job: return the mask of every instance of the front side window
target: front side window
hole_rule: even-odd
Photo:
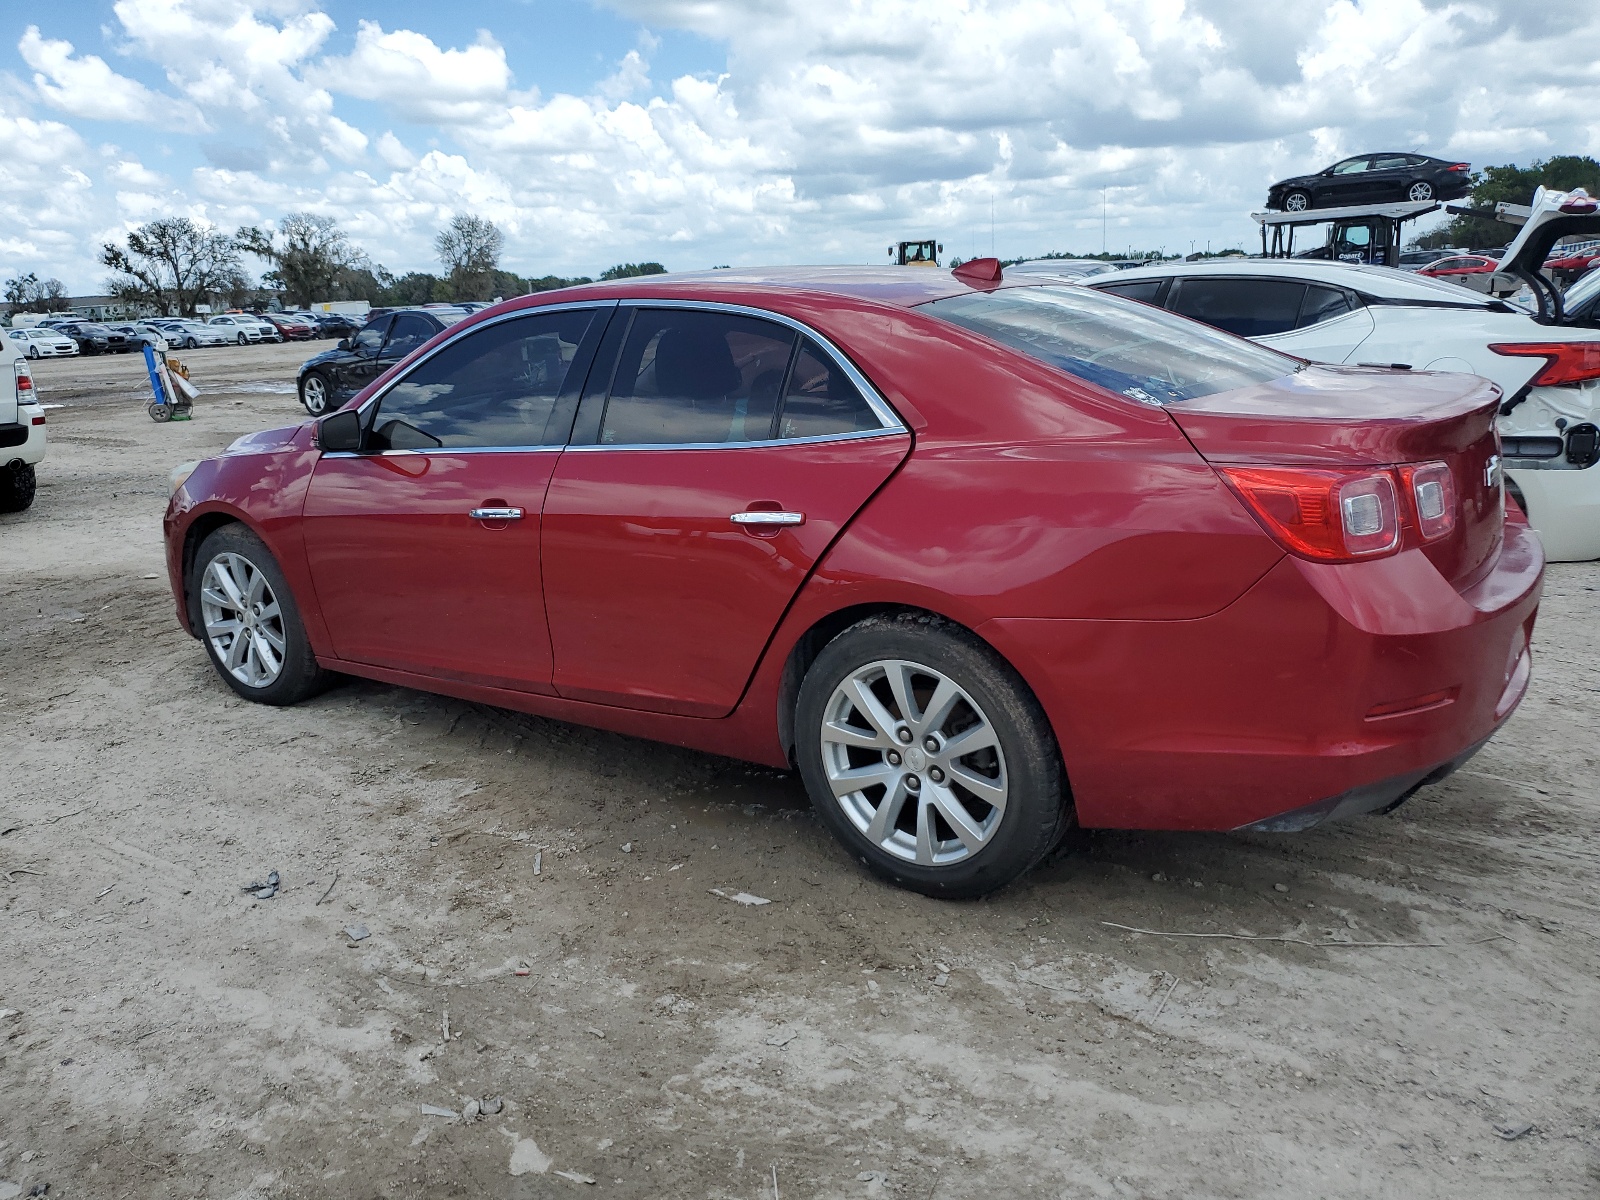
[[[1345,175],[1367,171],[1369,159],[1365,157],[1346,160],[1335,165],[1331,170],[1334,175]]]
[[[601,445],[647,445],[743,442],[770,439],[797,334],[771,321],[731,314],[673,309],[663,310],[638,309],[618,359],[599,434]]]
[[[436,332],[435,327],[426,319],[415,314],[402,313],[395,317],[384,350],[385,357],[392,359],[402,358],[427,342]]]
[[[570,366],[595,312],[585,309],[518,317],[477,329],[426,358],[383,394],[371,427],[371,446],[378,450],[560,445],[566,441],[568,423],[554,420]]]
[[[1168,312],[1078,287],[1015,287],[955,296],[923,304],[919,310],[972,330],[992,340],[1082,380],[1145,404],[1169,404],[1265,382],[1292,374],[1301,365],[1295,359],[1212,330]]]
[[[381,347],[391,319],[382,318],[365,326],[355,337],[352,342],[352,349],[362,354],[375,355]]]
[[[1265,279],[1190,279],[1178,281],[1175,299],[1168,304],[1173,311],[1243,337],[1268,336],[1294,329],[1306,286],[1300,281]]]

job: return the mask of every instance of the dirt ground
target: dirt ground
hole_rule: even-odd
[[[1461,773],[1390,815],[1286,836],[1097,834],[987,902],[946,904],[886,889],[851,866],[812,817],[797,779],[765,769],[402,689],[353,680],[294,710],[265,709],[236,700],[173,618],[158,534],[169,466],[298,417],[291,380],[305,346],[207,350],[185,355],[204,394],[190,424],[153,424],[137,358],[45,363],[36,372],[53,440],[35,507],[0,524],[0,1200],[47,1182],[54,1198],[737,1197],[1489,1197],[1600,1196],[1600,804],[1600,565],[1553,566],[1539,623],[1533,691],[1506,729]],[[423,1113],[486,1097],[503,1106],[472,1123]],[[240,892],[275,868],[284,891],[267,901]]]

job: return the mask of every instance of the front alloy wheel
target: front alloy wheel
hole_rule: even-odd
[[[1426,181],[1419,181],[1412,184],[1407,193],[1410,201],[1415,202],[1426,202],[1434,199],[1434,187]]]
[[[1311,206],[1311,197],[1309,193],[1303,190],[1295,190],[1288,193],[1285,197],[1283,205],[1285,212],[1300,212],[1307,211]]]
[[[301,383],[301,400],[308,413],[314,416],[320,416],[329,410],[330,390],[326,379],[319,374],[313,373],[306,376]]]
[[[220,665],[238,682],[255,689],[265,688],[276,682],[282,672],[287,643],[282,610],[272,586],[260,568],[240,553],[221,553],[206,565],[200,587],[201,613],[206,635]]]

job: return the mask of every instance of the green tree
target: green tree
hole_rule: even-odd
[[[58,279],[50,278],[41,281],[34,272],[30,272],[23,276],[15,277],[7,281],[4,288],[4,299],[11,307],[10,312],[39,312],[64,311],[68,308],[65,285]]]
[[[446,294],[434,297],[445,300],[486,300],[492,296],[501,253],[504,247],[504,236],[493,221],[471,214],[456,214],[434,240],[439,261],[448,268]]]
[[[617,264],[605,270],[598,277],[602,280],[612,280],[667,273],[667,269],[661,264],[657,262],[630,263]]]
[[[129,233],[125,246],[104,243],[98,259],[113,272],[107,289],[123,302],[150,303],[161,311],[186,316],[193,315],[196,303],[218,290],[231,290],[242,275],[238,247],[233,239],[209,227],[198,225],[187,217],[152,220]]]
[[[1470,205],[1475,209],[1491,211],[1498,202],[1529,205],[1538,186],[1564,191],[1583,186],[1592,195],[1600,196],[1600,163],[1590,156],[1561,155],[1545,160],[1536,160],[1527,168],[1511,164],[1487,167],[1471,176]],[[1444,246],[1492,247],[1505,245],[1515,234],[1514,226],[1491,218],[1465,215],[1453,218],[1446,226],[1417,238],[1415,244],[1426,249]]]
[[[263,278],[269,285],[281,288],[290,301],[299,306],[334,298],[333,291],[342,274],[367,266],[366,255],[351,242],[333,219],[305,212],[287,214],[279,223],[275,235],[255,226],[241,227],[234,237],[242,249],[270,263],[273,269]]]

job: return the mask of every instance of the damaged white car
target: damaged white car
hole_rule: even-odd
[[[1539,271],[1553,243],[1563,236],[1600,233],[1600,206],[1581,189],[1570,193],[1538,192],[1527,221],[1502,258],[1500,271],[1521,281],[1532,294],[1537,312],[1397,269],[1313,259],[1258,259],[1151,266],[1085,280],[1085,285],[1169,309],[1297,356],[1316,361],[1478,374],[1495,382],[1503,390],[1500,425],[1508,489],[1526,511],[1553,562],[1600,559],[1600,296],[1600,276],[1582,279],[1565,297]]]

